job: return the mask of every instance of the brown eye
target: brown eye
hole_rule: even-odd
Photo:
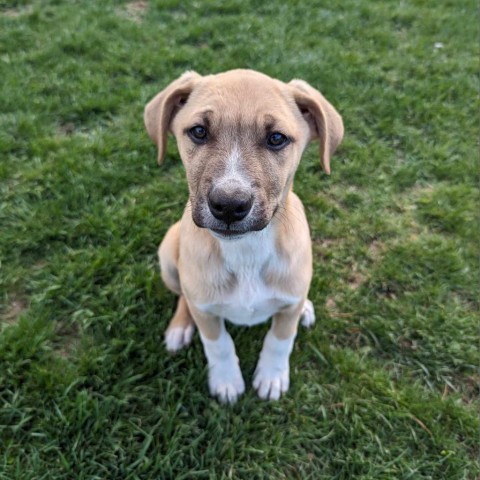
[[[188,132],[189,137],[191,138],[194,143],[200,144],[204,143],[207,139],[207,130],[203,127],[199,125],[192,127]]]
[[[278,132],[274,132],[267,137],[267,147],[272,150],[279,150],[283,148],[290,143],[290,141],[287,136],[283,134]]]

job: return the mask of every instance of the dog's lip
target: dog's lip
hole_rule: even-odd
[[[245,235],[263,230],[270,222],[266,222],[265,224],[259,225],[255,227],[241,230],[223,229],[212,228],[208,227],[208,229],[215,237],[223,239],[236,239],[240,238]]]
[[[215,234],[222,237],[226,238],[230,238],[239,237],[248,232],[246,231],[241,231],[222,229],[218,229],[210,228],[209,230]]]

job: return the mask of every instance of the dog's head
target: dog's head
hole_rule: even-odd
[[[294,80],[287,84],[251,70],[233,70],[224,73],[203,77],[194,72],[187,72],[154,97],[146,106],[144,118],[148,134],[158,147],[158,160],[161,164],[165,152],[168,132],[172,132],[176,137],[180,154],[186,169],[193,221],[200,227],[209,229],[219,237],[234,237],[250,231],[261,230],[268,224],[288,194],[302,153],[309,141],[319,138],[321,163],[326,173],[330,173],[330,158],[343,136],[342,119],[332,105],[316,90],[304,81]]]

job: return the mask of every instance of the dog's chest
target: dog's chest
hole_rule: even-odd
[[[237,277],[237,282],[234,288],[230,292],[211,304],[202,305],[201,309],[207,313],[227,319],[233,323],[241,325],[254,325],[265,321],[277,312],[282,308],[292,304],[296,303],[300,300],[293,296],[289,296],[277,291],[266,285],[259,275],[246,275],[241,277]]]
[[[273,240],[269,238],[268,231],[262,234],[258,233],[251,238],[226,243],[222,248],[225,260],[225,267],[234,277],[233,287],[209,303],[198,306],[203,311],[227,319],[233,323],[241,325],[253,325],[263,322],[276,313],[282,308],[299,302],[300,298],[293,295],[289,295],[266,283],[262,273],[267,262],[278,262],[273,244]]]

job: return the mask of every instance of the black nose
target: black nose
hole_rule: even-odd
[[[239,189],[227,192],[226,190],[217,187],[210,192],[208,196],[208,205],[211,212],[214,217],[228,224],[241,220],[247,216],[251,209],[253,204],[253,196],[248,192],[243,191]]]

